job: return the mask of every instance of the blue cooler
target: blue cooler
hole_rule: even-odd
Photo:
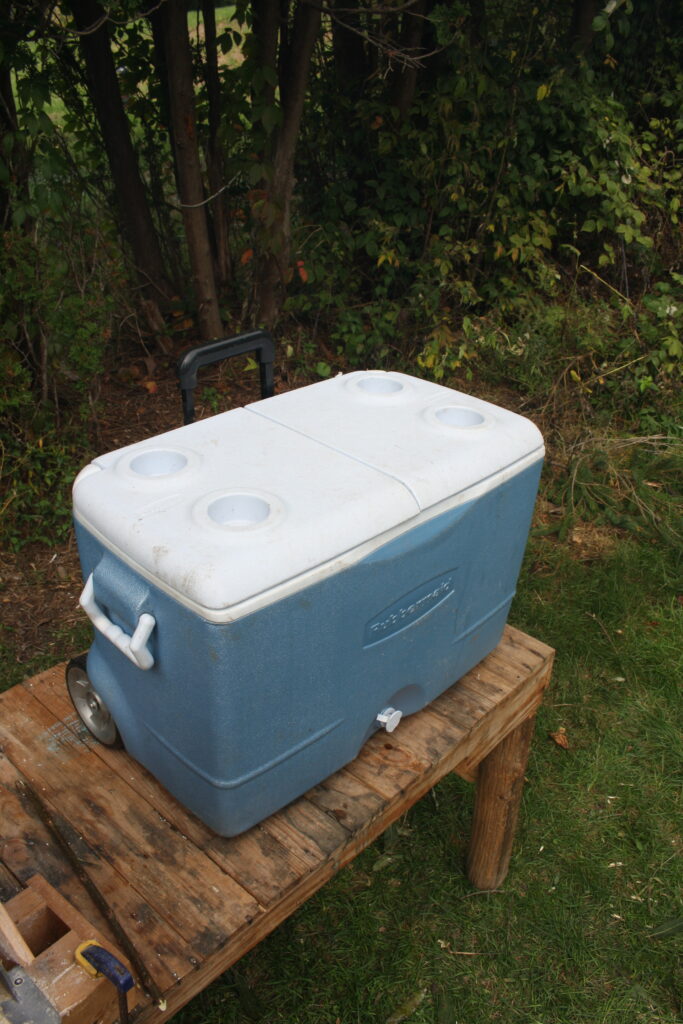
[[[94,732],[108,743],[117,739],[184,804],[221,835],[241,833],[350,761],[376,729],[399,730],[401,717],[419,710],[483,658],[499,641],[514,592],[532,514],[544,450],[540,433],[530,421],[475,398],[399,373],[359,372],[340,376],[204,420],[99,457],[80,473],[74,485],[74,518],[85,584],[81,602],[96,628],[85,669],[69,683],[76,704],[90,709]]]

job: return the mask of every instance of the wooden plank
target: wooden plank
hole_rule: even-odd
[[[508,690],[491,707],[488,686],[490,679],[489,658],[462,679],[456,686],[439,697],[434,703],[435,709],[450,718],[462,721],[462,713],[470,714],[474,717],[467,736],[461,743],[459,749],[463,756],[455,768],[456,772],[466,778],[474,779],[477,775],[477,766],[505,736],[535,712],[549,683],[552,667],[553,650],[542,645],[549,653],[546,661],[534,656],[533,663],[534,671],[526,676],[521,676],[514,683],[508,678],[508,685],[499,687],[501,691]]]
[[[482,761],[507,735],[535,712],[540,702],[547,683],[540,673],[532,682],[533,686],[518,692],[479,722],[460,746],[458,753],[458,759],[454,767],[458,774],[472,775]]]
[[[519,688],[533,673],[526,671],[519,671],[509,663],[495,656],[491,655],[474,668],[458,681],[457,687],[478,695],[486,708],[496,705],[499,701],[503,697]]]
[[[92,737],[75,711],[67,694],[63,666],[58,665],[30,679],[24,681],[22,685],[57,719],[63,723],[81,742],[113,772],[126,781],[132,789],[183,835],[200,848],[207,846],[214,836],[213,832],[174,798],[142,765],[135,763],[131,771],[131,758],[123,751],[104,746]]]
[[[215,835],[205,851],[220,867],[266,908],[300,880],[309,871],[309,865],[294,851],[285,846],[260,824],[245,833],[229,840]]]
[[[397,747],[406,749],[425,763],[431,766],[438,764],[463,739],[463,732],[459,725],[442,715],[430,704],[426,709],[402,720],[395,732],[391,734],[391,742]]]
[[[30,899],[35,907],[37,901],[48,907],[61,922],[71,931],[77,934],[84,941],[92,938],[101,944],[127,965],[131,969],[130,965],[121,951],[82,914],[52,886],[41,875],[37,874],[29,879],[28,888],[13,901],[15,905],[24,906],[26,913],[26,906]]]
[[[313,804],[337,821],[345,828],[355,832],[367,826],[369,822],[382,812],[385,802],[378,794],[368,788],[349,772],[341,770],[307,793],[306,798]]]
[[[295,849],[297,853],[310,867],[314,867],[334,853],[347,838],[348,831],[303,796],[263,822],[263,827],[281,843]]]
[[[428,767],[428,762],[416,756],[413,751],[397,745],[390,736],[383,732],[378,732],[367,741],[356,760],[347,765],[346,770],[365,785],[385,798],[389,799],[405,792]]]
[[[480,691],[471,687],[465,680],[439,697],[434,703],[434,709],[442,716],[448,719],[455,724],[462,730],[463,736],[467,736],[480,720],[490,710],[486,702],[482,700]]]
[[[224,944],[229,934],[260,911],[257,902],[176,832],[164,824],[163,818],[140,799],[121,778],[114,777],[98,759],[22,687],[0,695],[0,708],[5,712],[0,721],[0,743],[45,799],[51,802],[72,827],[96,853],[99,864],[108,861],[123,877],[131,880],[142,897],[168,924],[167,932],[176,932],[186,940],[194,962]],[[77,778],[85,782],[81,793],[73,783]],[[11,712],[12,725],[8,730],[4,724]]]
[[[27,967],[34,959],[33,953],[7,909],[4,903],[0,903],[0,957],[9,964]]]
[[[17,878],[2,861],[0,852],[0,902],[6,902],[21,890],[21,885]],[[1,813],[0,820],[2,820]]]
[[[0,755],[0,859],[3,863],[6,871],[25,884],[33,874],[40,873],[105,934],[113,941],[104,918],[93,907],[82,886],[67,863],[59,852],[43,824],[36,819],[34,810],[19,796],[16,787],[24,778],[5,756]]]
[[[156,985],[163,990],[195,968],[186,945],[168,929],[165,923],[132,886],[74,832],[74,846],[83,866],[140,952]],[[0,787],[0,811],[11,805],[12,818],[0,818],[4,834],[13,833],[0,846],[3,858],[26,883],[37,872],[46,877],[106,938],[108,947],[117,943],[107,923],[93,903],[43,825],[35,820],[35,809],[22,803],[17,794],[7,789],[7,783],[15,784],[22,781],[22,776],[4,757],[0,756],[0,774],[5,785]],[[13,831],[18,824],[19,834]],[[17,805],[21,813],[16,817]]]
[[[69,928],[47,905],[41,895],[33,887],[21,890],[10,902],[6,908],[11,915],[32,953],[32,959],[60,938]]]
[[[543,664],[554,661],[554,649],[535,638],[508,624],[505,628],[501,641],[493,653],[502,657],[507,662],[517,664],[524,674],[532,673]]]
[[[57,1011],[65,1024],[90,1024],[94,1021],[112,1022],[117,1016],[118,1001],[112,985],[103,979],[95,979],[89,976],[82,967],[75,962],[75,950],[81,940],[74,932],[68,932],[33,962],[28,973],[46,998]],[[129,993],[130,1006],[134,1006],[133,999],[137,999],[137,992]]]

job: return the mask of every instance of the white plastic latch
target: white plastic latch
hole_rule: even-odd
[[[403,712],[392,707],[387,707],[376,716],[376,721],[382,725],[389,734],[395,730],[402,718]]]

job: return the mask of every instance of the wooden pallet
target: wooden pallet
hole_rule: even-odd
[[[123,752],[102,747],[81,726],[65,693],[64,666],[58,666],[0,695],[0,897],[10,911],[32,876],[41,875],[131,967],[138,982],[128,999],[141,1024],[161,1024],[275,928],[451,770],[478,784],[467,873],[476,887],[497,888],[507,873],[535,712],[550,678],[553,650],[509,626],[495,651],[426,709],[403,720],[395,734],[379,732],[368,741],[355,761],[246,834],[232,839],[219,838],[180,805],[146,771]],[[59,1007],[69,1024],[117,1018],[114,989],[108,1009],[92,1017]]]

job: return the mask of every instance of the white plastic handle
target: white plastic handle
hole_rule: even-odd
[[[94,593],[93,573],[91,573],[87,580],[80,598],[79,603],[97,629],[121,652],[140,669],[148,671],[154,664],[154,659],[146,644],[156,624],[155,617],[148,613],[141,614],[133,635],[129,636],[118,626],[110,620],[97,604]]]

